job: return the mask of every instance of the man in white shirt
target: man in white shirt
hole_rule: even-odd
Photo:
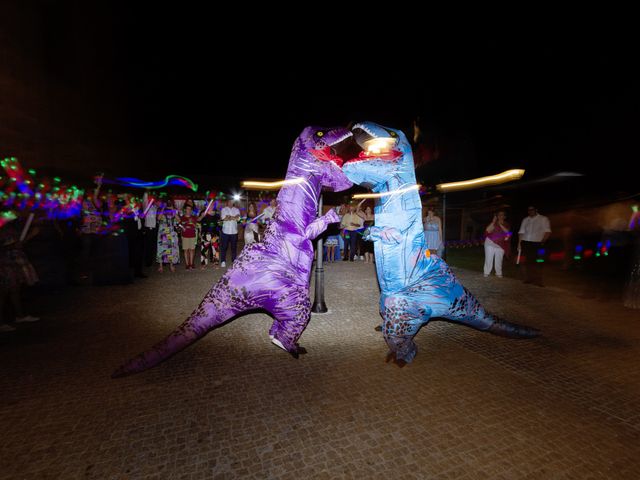
[[[240,210],[233,204],[233,200],[227,200],[227,206],[222,209],[221,214],[221,219],[223,223],[221,237],[221,247],[220,255],[221,267],[226,267],[226,257],[227,247],[230,243],[231,249],[231,261],[234,262],[237,255],[237,250],[238,228],[237,223],[240,218]]]
[[[341,226],[345,231],[345,241],[347,236],[349,236],[349,240],[345,242],[345,260],[353,261],[357,253],[356,249],[359,235],[357,230],[363,227],[363,219],[356,213],[356,209],[354,205],[349,205],[349,211],[341,218]]]
[[[145,262],[145,266],[150,267],[154,264],[157,251],[157,225],[156,221],[157,207],[155,201],[149,198],[149,193],[145,192],[143,196],[143,211],[148,212],[144,216],[144,225],[143,234],[145,238],[144,252]]]
[[[126,210],[126,217],[123,224],[128,243],[129,257],[129,264],[134,270],[134,276],[138,278],[145,278],[148,276],[143,273],[144,259],[144,243],[143,214],[142,203],[135,197],[128,195],[127,200],[128,204]]]
[[[267,206],[263,211],[262,215],[263,215],[261,220],[263,224],[268,224],[272,219],[275,213],[276,209],[276,201],[277,200],[273,199],[270,202],[269,206]]]
[[[525,257],[525,278],[524,283],[532,283],[539,286],[544,286],[542,282],[542,271],[541,273],[542,262],[537,262],[538,258],[544,256],[542,250],[551,233],[549,218],[539,214],[534,206],[528,206],[528,215],[522,222],[519,232],[519,238],[518,249]]]

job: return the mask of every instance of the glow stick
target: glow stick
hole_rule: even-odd
[[[210,208],[214,201],[213,197],[209,202],[205,210],[203,215],[206,215],[208,212]]]
[[[255,217],[249,222],[247,223],[253,223],[258,219],[264,215],[266,214],[264,212],[259,215]]]
[[[155,199],[152,198],[144,211],[143,216],[143,217],[146,216],[149,210],[153,203],[154,203]]]
[[[26,236],[31,224],[34,217],[34,213],[30,213],[21,233],[19,240],[21,243],[26,237]]]

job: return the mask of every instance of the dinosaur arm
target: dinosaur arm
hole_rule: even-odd
[[[324,215],[316,219],[307,226],[305,230],[305,237],[310,240],[314,239],[320,234],[326,230],[328,224],[338,222],[340,221],[340,218],[334,209],[332,209]]]
[[[371,226],[368,230],[368,235],[365,235],[365,240],[381,241],[386,244],[396,244],[400,243],[401,239],[401,232],[397,229],[393,227],[385,227]]]

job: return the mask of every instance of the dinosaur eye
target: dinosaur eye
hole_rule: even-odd
[[[315,134],[319,137],[323,137],[324,136],[324,132],[320,131],[319,131]]]
[[[393,131],[389,131],[390,136],[394,138],[397,137],[397,133]]]

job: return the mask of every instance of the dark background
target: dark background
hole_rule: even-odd
[[[294,138],[308,124],[333,125],[368,119],[404,130],[410,137],[415,119],[422,129],[419,181],[430,184],[496,173],[508,168],[526,168],[529,180],[564,171],[584,173],[590,189],[634,191],[638,169],[636,138],[640,107],[633,38],[623,27],[608,32],[589,28],[575,32],[572,23],[526,28],[516,22],[500,30],[480,24],[468,29],[462,22],[436,32],[429,23],[410,25],[398,20],[365,29],[367,24],[319,20],[311,16],[283,22],[279,12],[249,8],[252,17],[222,12],[212,6],[109,2],[62,2],[45,1],[13,8],[5,18],[16,62],[24,64],[26,56],[37,66],[27,69],[45,109],[38,124],[46,148],[22,157],[69,174],[87,177],[99,170],[113,176],[137,176],[151,180],[170,174],[242,178],[283,177]]]

